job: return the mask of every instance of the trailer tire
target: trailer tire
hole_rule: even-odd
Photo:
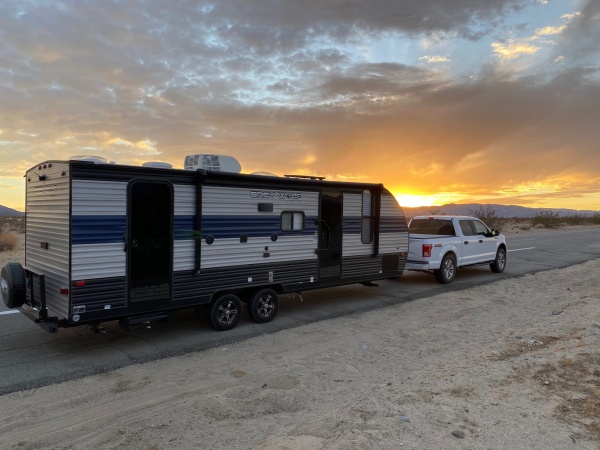
[[[208,318],[209,325],[218,331],[226,331],[235,327],[240,321],[243,311],[240,299],[235,294],[225,294],[212,301],[209,307],[207,319]]]
[[[457,268],[456,264],[456,260],[455,256],[451,253],[447,253],[443,258],[440,265],[440,269],[434,271],[434,274],[437,281],[442,284],[448,284],[452,282],[455,277]]]
[[[248,303],[248,314],[252,320],[258,323],[264,323],[269,322],[274,319],[278,311],[278,294],[272,289],[266,288],[257,291]]]
[[[3,300],[6,306],[11,309],[21,307],[25,302],[25,273],[23,268],[20,263],[10,262],[3,267],[0,273],[0,292]]]

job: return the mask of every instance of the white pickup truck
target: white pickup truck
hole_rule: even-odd
[[[416,216],[409,223],[409,253],[405,270],[432,271],[437,281],[444,284],[452,282],[456,274],[457,268],[463,268],[489,264],[492,271],[496,273],[502,273],[506,266],[507,248],[505,238],[498,230],[490,229],[480,220],[474,217],[464,216]]]

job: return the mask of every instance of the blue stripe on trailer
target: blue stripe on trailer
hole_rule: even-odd
[[[73,215],[71,223],[71,237],[73,245],[124,242],[126,230],[126,216],[96,215],[98,216],[77,215]]]
[[[406,222],[403,217],[394,217],[382,216],[380,219],[380,233],[406,232],[408,230]],[[343,234],[361,234],[362,228],[362,217],[347,217],[349,216],[343,218]]]
[[[305,217],[304,228],[303,232],[282,232],[279,216],[226,216],[203,216],[202,221],[202,239],[210,235],[216,238],[238,238],[240,234],[245,234],[249,237],[256,237],[269,236],[273,234],[283,235],[308,234],[314,234],[317,230],[314,217]],[[126,216],[95,215],[73,215],[72,220],[72,245],[124,242],[126,231],[127,220]],[[196,238],[199,234],[195,228],[195,216],[174,216],[174,240],[191,240]]]

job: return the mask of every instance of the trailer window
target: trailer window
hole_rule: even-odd
[[[281,215],[281,231],[302,231],[304,228],[304,220],[305,216],[303,211],[284,211]]]
[[[369,191],[363,191],[362,200],[361,228],[361,240],[362,244],[371,244],[373,241],[373,194]]]

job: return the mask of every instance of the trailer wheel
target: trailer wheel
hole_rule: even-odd
[[[226,331],[232,329],[239,323],[243,311],[241,302],[239,298],[232,294],[224,294],[211,302],[208,313],[208,322],[216,331]]]
[[[278,311],[278,294],[272,289],[266,288],[258,291],[248,303],[248,313],[252,320],[258,323],[265,323],[274,319]]]
[[[439,270],[435,270],[434,273],[435,277],[438,282],[443,284],[447,284],[452,282],[456,274],[457,267],[456,266],[456,259],[453,254],[447,253],[443,258]]]
[[[0,290],[3,301],[8,308],[17,308],[23,305],[25,301],[25,274],[22,266],[18,263],[11,262],[6,264],[2,269],[0,273]]]

